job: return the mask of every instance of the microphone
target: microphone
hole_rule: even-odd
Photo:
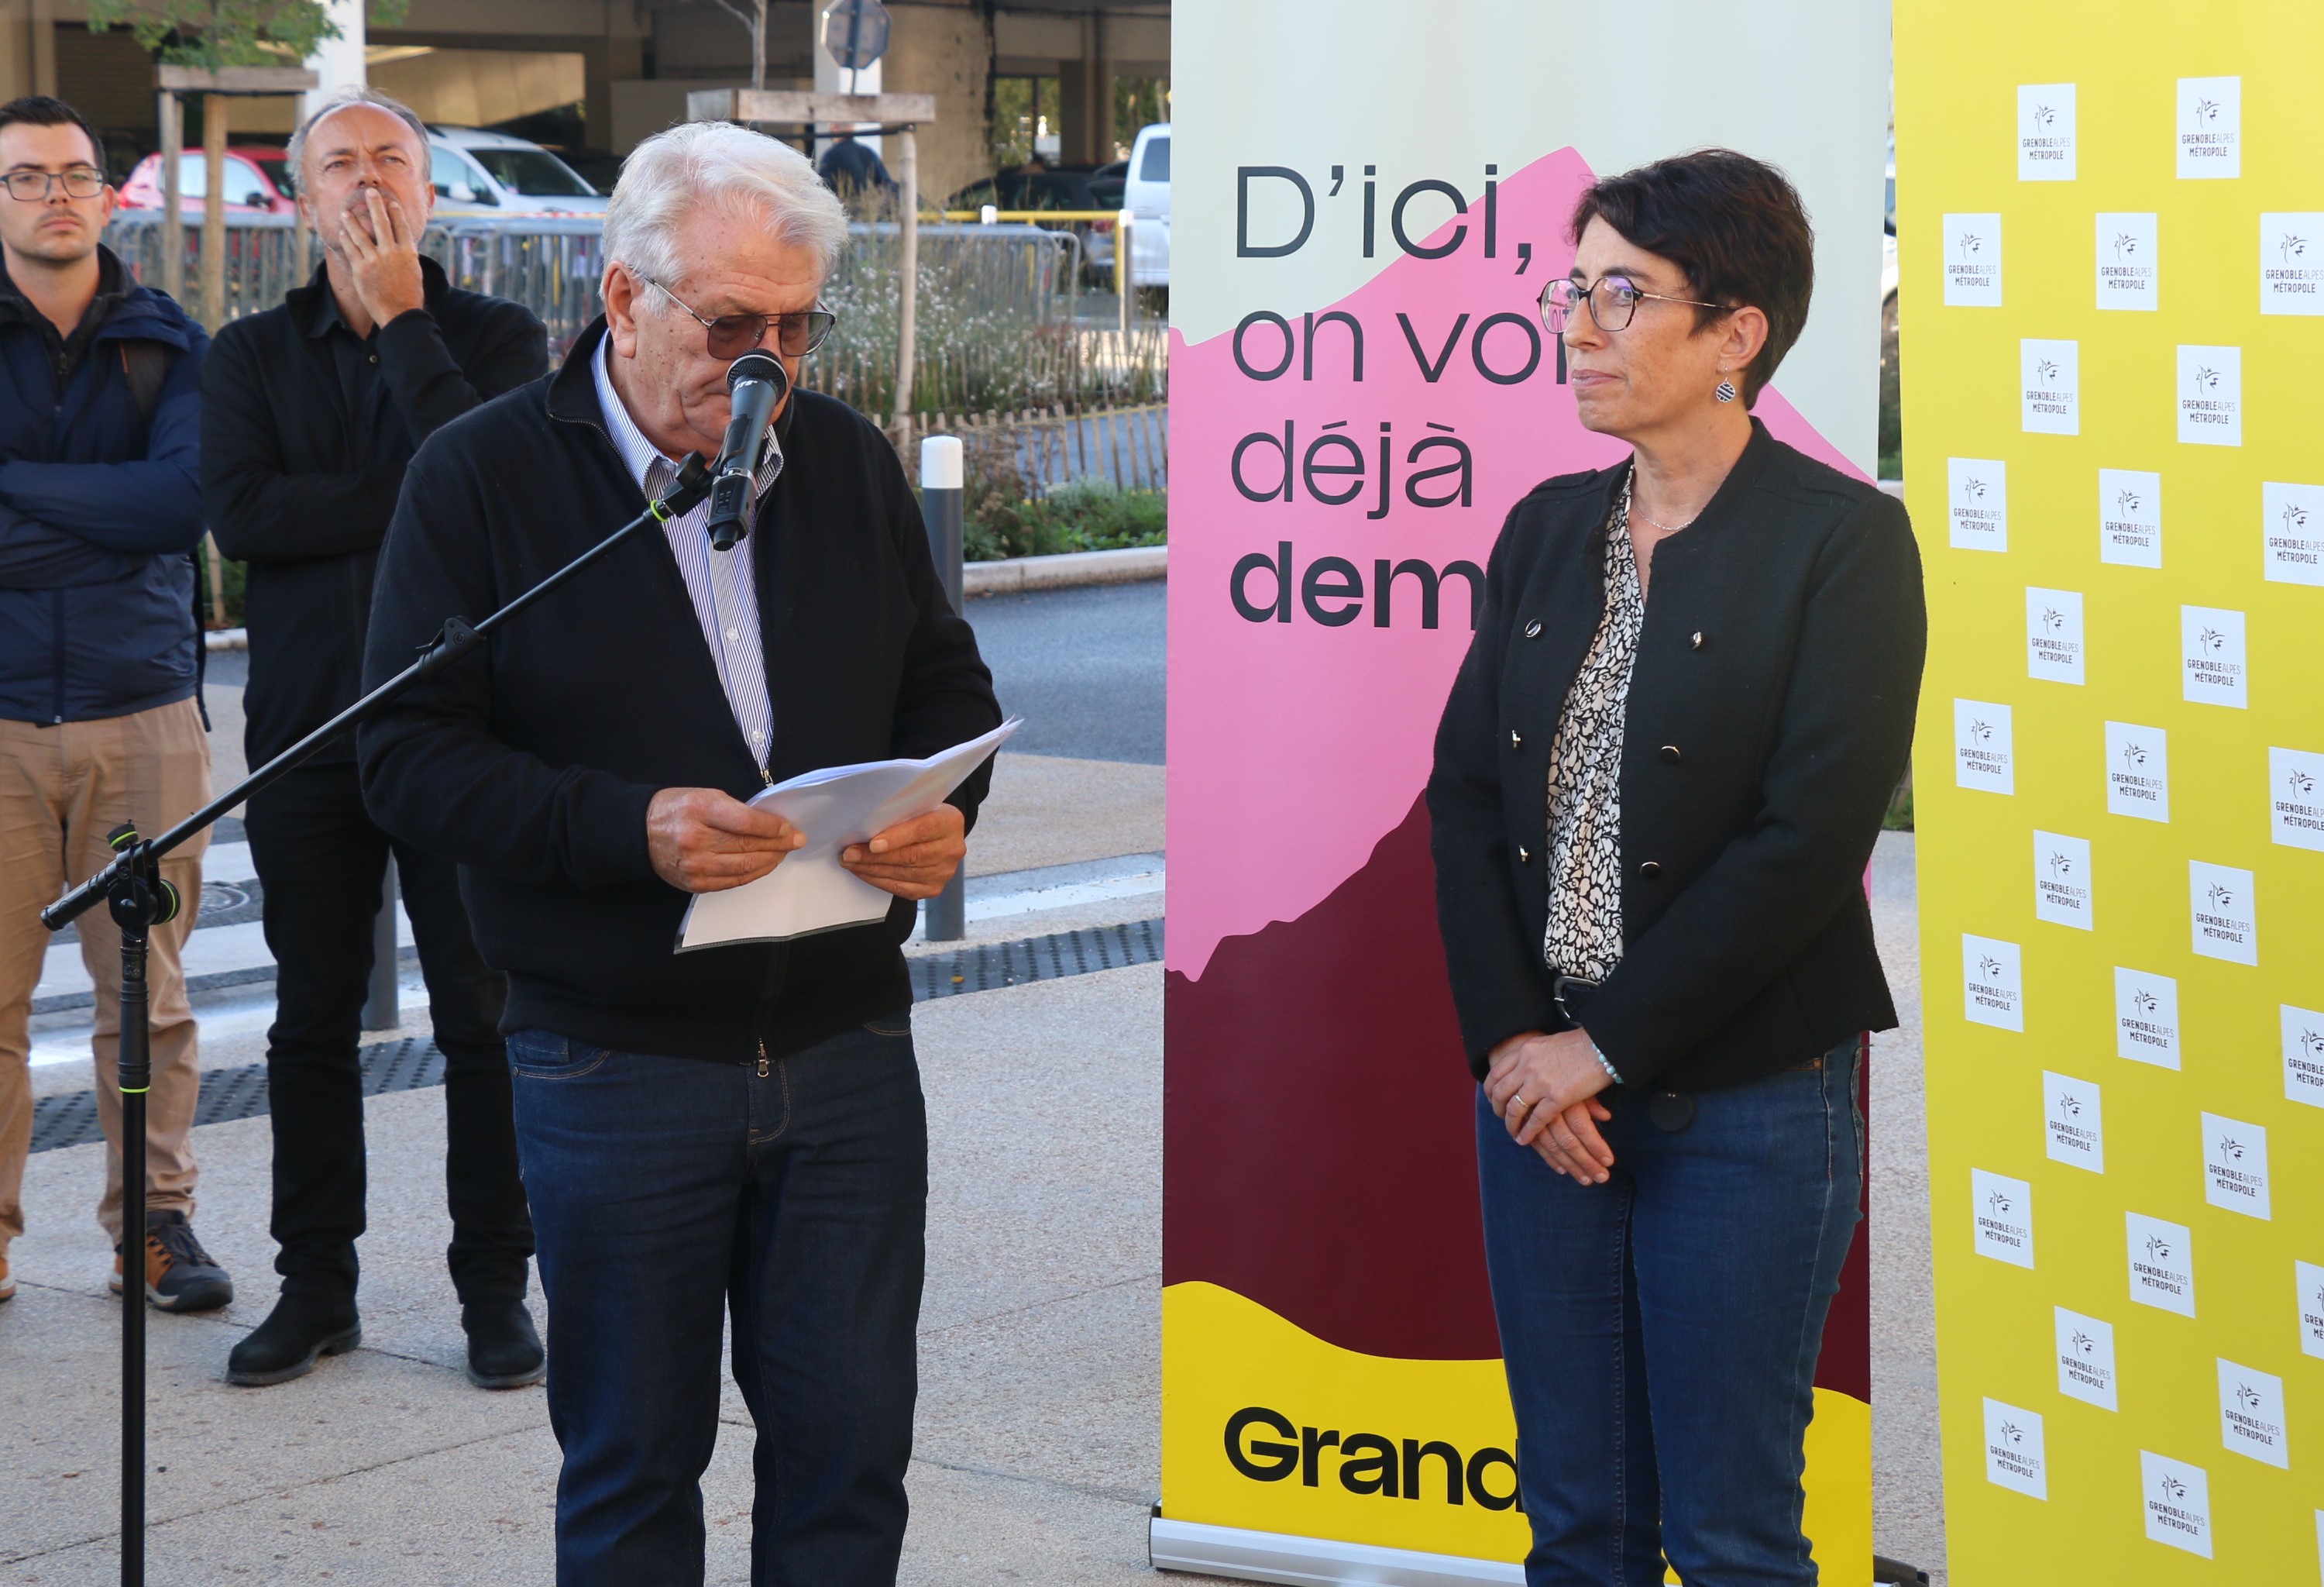
[[[726,552],[746,534],[750,487],[755,465],[776,407],[788,389],[789,380],[779,359],[763,350],[752,350],[734,359],[726,376],[731,405],[730,421],[714,473],[708,525],[712,548]]]

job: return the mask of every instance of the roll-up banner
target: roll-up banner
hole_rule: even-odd
[[[1441,706],[1469,641],[1489,552],[1508,510],[1541,479],[1619,460],[1623,445],[1582,429],[1536,300],[1571,263],[1567,216],[1593,177],[1697,147],[1725,144],[1780,164],[1801,188],[1818,228],[1816,298],[1805,334],[1756,409],[1778,438],[1862,477],[1874,463],[1889,36],[1886,7],[1857,0],[1786,0],[1735,11],[1677,0],[1628,5],[1180,0],[1174,5],[1169,841],[1162,1500],[1150,1538],[1157,1564],[1261,1580],[1516,1582],[1528,1533],[1515,1503],[1517,1448],[1486,1278],[1476,1186],[1471,1098],[1437,937],[1423,791]],[[1809,1450],[1809,1531],[1833,1581],[1870,1575],[1868,1367],[1861,1239],[1827,1338]]]
[[[1915,761],[1940,1376],[1951,1571],[1961,1582],[2317,1583],[2324,1525],[2324,7],[2301,0],[2231,6],[2098,0],[1907,0],[1897,7],[1896,71],[1906,483],[1928,571],[1932,634]]]

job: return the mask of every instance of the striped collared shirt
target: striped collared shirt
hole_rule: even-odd
[[[752,541],[746,539],[727,553],[714,552],[708,540],[708,498],[689,512],[662,525],[739,729],[763,776],[770,761],[772,721],[752,568]],[[609,436],[629,472],[650,501],[676,477],[678,464],[660,453],[634,423],[612,383],[608,364],[610,337],[600,338],[594,366],[595,385]],[[785,464],[771,428],[750,494],[752,513]]]

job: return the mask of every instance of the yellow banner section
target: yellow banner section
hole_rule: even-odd
[[[1932,632],[1915,761],[1934,1252],[1950,1573],[1980,1587],[2087,1582],[2316,1583],[2324,1497],[2324,460],[2317,387],[2324,359],[2324,6],[2309,0],[2193,6],[2164,0],[1901,0],[1895,40],[1906,481],[1927,570]]]
[[[1495,1561],[1520,1561],[1529,1542],[1523,1515],[1516,1509],[1515,1430],[1500,1361],[1402,1360],[1364,1355],[1327,1343],[1240,1295],[1207,1283],[1177,1283],[1164,1291],[1163,1514],[1174,1519]],[[1849,1396],[1819,1390],[1806,1448],[1809,1477],[1806,1527],[1820,1560],[1849,1562],[1849,1570],[1828,1565],[1832,1580],[1853,1579],[1871,1554],[1870,1408]]]

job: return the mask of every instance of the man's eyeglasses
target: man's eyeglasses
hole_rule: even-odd
[[[1562,334],[1585,300],[1591,318],[1601,331],[1614,333],[1628,328],[1642,300],[1659,300],[1700,307],[1722,308],[1726,306],[1644,291],[1625,277],[1609,274],[1590,286],[1567,279],[1554,280],[1546,285],[1539,300],[1543,323],[1552,334]]]
[[[17,169],[7,171],[3,179],[11,197],[20,201],[39,202],[48,198],[53,184],[61,184],[67,196],[73,198],[95,198],[106,186],[104,174],[91,167],[78,166],[58,174],[32,169]]]
[[[804,356],[821,345],[835,324],[836,314],[821,309],[773,315],[737,314],[706,318],[659,282],[641,274],[637,278],[657,290],[707,330],[707,351],[712,357],[730,361],[761,344],[770,326],[777,329],[779,351],[785,356]]]

